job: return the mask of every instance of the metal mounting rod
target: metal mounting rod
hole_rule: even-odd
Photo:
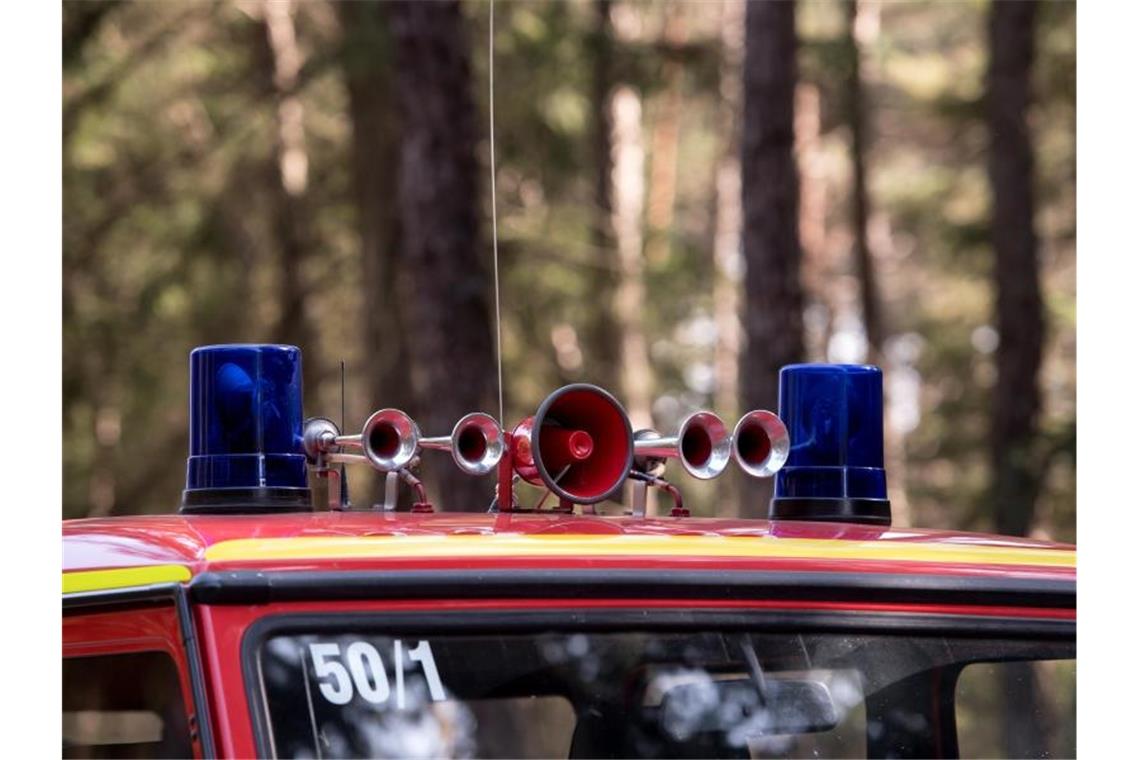
[[[683,503],[683,496],[677,487],[663,478],[658,476],[634,470],[628,475],[634,482],[634,498],[633,515],[645,517],[645,504],[644,500],[647,495],[648,486],[654,486],[665,490],[672,496],[674,503],[670,516],[679,517],[689,517],[690,513]],[[639,485],[643,485],[647,488],[641,497],[640,514],[638,512],[638,496],[637,489]]]

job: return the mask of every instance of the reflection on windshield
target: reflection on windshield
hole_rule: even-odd
[[[940,756],[957,754],[954,687],[959,672],[970,662],[1073,657],[1072,644],[843,634],[751,634],[704,632],[560,633],[500,636],[385,636],[374,632],[338,632],[272,636],[260,648],[259,661],[272,753],[289,758],[378,757],[795,757]]]

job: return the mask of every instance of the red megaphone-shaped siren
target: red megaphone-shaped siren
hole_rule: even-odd
[[[526,481],[546,487],[564,503],[593,504],[611,497],[621,488],[633,464],[633,433],[628,417],[619,402],[604,389],[588,384],[572,384],[556,390],[545,399],[535,415],[520,422],[511,433],[511,450],[514,470]]]

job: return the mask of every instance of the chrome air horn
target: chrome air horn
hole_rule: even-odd
[[[688,514],[678,489],[662,477],[666,458],[676,458],[690,475],[698,479],[707,480],[717,477],[725,470],[731,457],[731,441],[726,426],[719,416],[709,411],[699,411],[685,417],[673,436],[662,436],[654,430],[646,429],[637,432],[634,443],[635,459],[634,468],[630,475],[634,485],[632,496],[632,515],[645,516],[650,485],[670,492],[674,500],[673,516],[684,516]]]
[[[339,479],[339,473],[329,465],[349,463],[366,463],[387,476],[384,509],[395,509],[397,480],[403,480],[417,491],[419,499],[414,508],[424,511],[430,511],[422,485],[409,469],[414,467],[421,449],[448,450],[461,470],[470,475],[482,475],[491,472],[502,457],[505,446],[502,430],[494,419],[483,413],[467,414],[456,424],[450,436],[423,437],[417,424],[405,412],[389,408],[374,412],[365,423],[360,434],[342,435],[334,423],[326,418],[312,418],[305,423],[303,434],[303,448],[321,476]],[[330,509],[343,509],[338,491],[330,490]],[[342,452],[344,448],[362,450],[361,454]]]
[[[319,417],[308,420],[304,426],[303,443],[307,456],[319,465],[323,463],[368,463],[381,472],[394,472],[406,466],[411,462],[419,447],[420,433],[417,425],[408,415],[398,409],[383,409],[373,413],[365,423],[361,433],[353,435],[342,435],[331,420]],[[362,449],[363,454],[348,454],[341,452],[340,448]]]
[[[639,438],[634,441],[635,466],[644,473],[656,468],[665,458],[677,458],[688,473],[695,478],[705,480],[719,476],[727,466],[731,456],[731,443],[726,426],[719,416],[709,411],[699,411],[687,416],[682,422],[673,436],[663,437],[652,431],[639,431]]]
[[[737,424],[732,435],[731,448],[733,457],[746,474],[758,478],[772,477],[786,462],[790,452],[790,440],[788,431],[783,421],[775,414],[766,410],[754,410],[744,415]]]
[[[467,474],[477,476],[487,474],[494,470],[502,456],[505,448],[503,432],[497,421],[488,414],[477,412],[465,415],[457,422],[450,436],[419,438],[419,446],[424,449],[449,450],[457,466]]]

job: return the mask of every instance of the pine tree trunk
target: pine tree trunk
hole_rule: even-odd
[[[994,391],[991,451],[997,529],[1004,534],[1025,535],[1031,526],[1038,487],[1038,472],[1032,452],[1040,401],[1038,379],[1044,335],[1044,319],[1037,258],[1037,240],[1034,228],[1033,155],[1026,114],[1030,101],[1030,76],[1033,57],[1033,24],[1036,6],[1033,2],[998,2],[992,6],[990,22],[991,59],[988,78],[987,112],[990,129],[989,171],[993,195],[992,235],[995,252],[996,320],[1001,342],[997,351],[998,376]]]
[[[645,200],[645,152],[642,140],[641,100],[631,88],[621,87],[612,98],[613,148],[613,225],[616,235],[620,276],[614,298],[615,325],[620,339],[621,396],[634,429],[651,427],[652,375],[643,320],[645,308],[643,211]]]
[[[998,374],[994,390],[990,450],[992,477],[991,502],[996,513],[996,527],[1002,534],[1025,535],[1031,529],[1040,476],[1033,452],[1040,401],[1038,379],[1044,334],[1044,321],[1037,260],[1037,241],[1034,229],[1033,154],[1026,114],[1030,104],[1030,81],[1034,52],[1034,23],[1037,3],[997,1],[991,7],[989,26],[991,56],[987,80],[987,114],[990,132],[989,171],[993,194],[992,234],[995,252],[996,318],[1001,341],[997,353]],[[1024,666],[1005,668],[1005,745],[1009,756],[1042,756],[1047,748],[1038,705],[1041,697],[1032,668]]]
[[[717,333],[714,355],[715,390],[714,409],[726,419],[734,421],[740,412],[739,373],[741,329],[739,312],[742,264],[741,247],[742,208],[739,145],[741,112],[741,73],[744,43],[743,27],[745,8],[744,0],[729,0],[721,6],[720,37],[722,51],[719,75],[720,100],[717,115],[717,125],[722,146],[715,177],[715,225],[713,245],[714,283],[713,287],[714,317]],[[718,511],[721,516],[740,515],[740,473],[738,468],[730,468],[716,480]]]
[[[448,434],[461,415],[478,410],[498,412],[492,407],[496,374],[490,301],[489,246],[484,244],[479,231],[479,173],[475,153],[477,135],[466,27],[458,2],[401,2],[388,5],[396,47],[396,100],[401,120],[399,206],[403,264],[408,272],[407,313],[408,346],[418,421],[425,436]],[[444,455],[426,455],[425,481],[442,507],[451,510],[486,510],[494,486],[488,478],[472,478],[460,473]]]
[[[297,91],[297,79],[303,60],[296,38],[293,3],[264,1],[262,8],[267,40],[272,63],[272,78],[277,117],[276,165],[277,179],[273,186],[274,223],[279,259],[279,311],[275,334],[278,342],[299,346],[308,356],[303,365],[305,401],[311,403],[315,398],[319,354],[314,343],[314,331],[305,313],[305,305],[308,293],[304,280],[304,267],[313,247],[310,209],[307,194],[309,162],[306,148],[303,107]]]
[[[363,363],[369,379],[368,391],[369,409],[385,406],[413,411],[407,351],[408,334],[399,284],[402,277],[400,257],[401,246],[397,198],[400,133],[394,106],[393,64],[394,53],[387,23],[387,6],[376,3],[344,3],[337,5],[345,32],[344,64],[353,131],[352,144],[354,187],[361,240],[362,266],[362,322],[364,329]]]
[[[652,122],[649,152],[650,164],[646,209],[647,237],[645,247],[645,259],[652,263],[661,263],[669,257],[678,183],[678,156],[683,108],[684,65],[672,52],[682,47],[686,41],[687,31],[681,5],[669,5],[664,9],[665,17],[660,43],[667,52],[661,66],[659,85],[661,92],[657,100],[657,109]]]
[[[595,266],[592,277],[592,298],[595,304],[590,323],[584,327],[585,345],[584,367],[586,379],[614,391],[619,387],[620,337],[616,329],[612,305],[617,286],[619,269],[613,224],[612,177],[613,172],[611,95],[614,86],[613,31],[610,19],[611,0],[594,0],[594,8],[592,89],[591,95],[592,129],[591,138],[595,172],[591,239],[594,247]]]
[[[870,46],[874,40],[860,39],[860,0],[851,0],[847,5],[846,43],[848,60],[846,91],[847,95],[847,116],[851,131],[852,193],[851,221],[855,247],[855,270],[858,278],[861,312],[867,343],[867,362],[881,367],[884,373],[885,402],[890,406],[894,370],[883,350],[889,324],[880,295],[876,265],[870,243],[868,227],[872,212],[869,196],[867,172],[867,154],[870,141],[867,133],[868,113],[873,112],[866,102],[860,43]],[[906,465],[905,434],[892,425],[888,416],[884,429],[885,463],[891,484],[892,523],[900,528],[912,523],[906,489]],[[863,9],[863,13],[879,12],[874,7]]]
[[[366,410],[395,407],[415,416],[409,364],[407,322],[400,283],[407,279],[400,265],[401,244],[397,200],[399,153],[399,128],[394,101],[393,65],[395,56],[388,21],[387,6],[379,3],[341,3],[336,5],[344,32],[343,64],[349,99],[348,110],[352,125],[352,171],[361,249],[361,282],[362,367],[366,375]],[[370,504],[383,500],[384,478],[374,476]]]
[[[828,215],[829,205],[827,175],[828,158],[821,139],[822,127],[822,101],[820,88],[811,82],[799,82],[795,88],[795,149],[799,171],[800,191],[799,231],[801,247],[801,277],[805,294],[805,311],[815,307],[821,318],[812,326],[805,325],[805,356],[825,360],[837,314],[832,238],[834,234],[830,228]]]
[[[798,178],[794,152],[794,92],[797,75],[796,63],[795,8],[792,3],[750,3],[747,7],[744,76],[744,107],[741,164],[742,175],[743,243],[746,268],[744,320],[745,337],[740,384],[745,409],[762,408],[776,410],[778,400],[778,373],[781,366],[803,359],[803,296],[800,275],[801,252],[798,234]],[[743,515],[766,515],[772,480],[750,481],[741,509]]]
[[[852,191],[852,224],[855,241],[855,268],[859,279],[861,311],[868,345],[868,362],[881,364],[883,329],[874,264],[868,238],[867,228],[869,212],[866,163],[866,142],[860,52],[856,36],[856,26],[858,18],[858,2],[853,0],[846,4],[847,16],[846,42],[848,61],[846,86],[848,119],[851,131]]]

